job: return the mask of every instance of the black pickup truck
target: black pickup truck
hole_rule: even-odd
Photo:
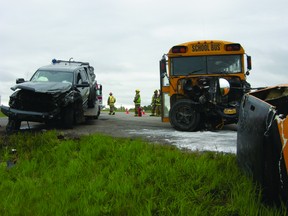
[[[66,128],[72,128],[75,123],[80,123],[85,121],[86,117],[98,118],[100,111],[97,98],[97,83],[95,77],[94,68],[86,62],[66,61],[53,59],[51,65],[40,67],[33,75],[29,81],[25,81],[22,77],[16,80],[16,85],[10,88],[15,91],[10,97],[9,106],[1,106],[1,110],[9,119],[6,129],[7,132],[16,131],[20,129],[21,123],[23,121],[42,122],[47,124],[52,123],[60,124]]]

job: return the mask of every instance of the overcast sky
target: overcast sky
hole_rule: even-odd
[[[11,0],[7,1],[1,0],[0,18],[0,92],[2,104],[8,104],[9,97],[13,91],[9,88],[15,84],[16,77],[28,79],[39,67],[50,64],[53,58],[67,60],[71,57],[76,61],[83,61],[88,62],[94,67],[98,82],[103,84],[103,92],[105,103],[111,90],[117,99],[116,106],[133,106],[133,98],[135,94],[135,89],[141,89],[142,105],[149,105],[154,90],[159,88],[159,61],[163,54],[168,52],[171,47],[180,43],[197,40],[214,39],[224,40],[241,43],[247,54],[251,55],[253,67],[248,80],[253,87],[266,86],[288,83],[288,0],[220,0],[216,1],[208,0],[179,0],[175,1],[159,0],[84,0],[80,1],[72,0]]]

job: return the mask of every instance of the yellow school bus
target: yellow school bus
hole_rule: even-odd
[[[160,81],[162,108],[162,121],[166,122],[170,121],[171,124],[175,129],[183,131],[193,131],[201,129],[220,129],[223,125],[238,122],[238,111],[242,96],[246,93],[250,91],[250,84],[246,81],[246,77],[251,69],[251,57],[246,54],[243,48],[239,43],[217,40],[202,40],[184,43],[173,46],[168,53],[163,55],[160,61]]]

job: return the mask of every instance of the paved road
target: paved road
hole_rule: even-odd
[[[97,133],[102,133],[118,137],[130,137],[132,138],[139,137],[152,142],[175,145],[180,148],[195,150],[206,151],[206,150],[232,153],[236,153],[236,141],[237,137],[236,126],[228,126],[223,130],[215,132],[208,131],[200,132],[184,132],[176,131],[171,127],[169,123],[163,123],[159,117],[151,117],[148,115],[144,115],[141,117],[134,117],[133,113],[125,114],[127,113],[116,113],[116,115],[110,115],[103,111],[97,120],[90,120],[83,124],[77,125],[72,129],[67,130],[59,129],[69,136],[75,136],[92,134]],[[29,127],[26,122],[22,122],[21,131],[28,130],[38,130],[49,129],[46,125],[37,123],[29,123]],[[5,126],[7,123],[7,118],[0,118],[0,134],[5,134]]]

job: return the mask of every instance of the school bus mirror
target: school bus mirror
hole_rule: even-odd
[[[252,61],[251,56],[248,56],[247,54],[247,69],[250,70],[252,69]]]
[[[167,73],[166,64],[166,59],[161,59],[160,62],[160,73],[162,78],[162,74],[166,75],[165,74]]]
[[[230,90],[230,84],[227,80],[223,78],[219,78],[219,82],[220,92],[222,96],[224,96],[228,95],[228,94]]]

